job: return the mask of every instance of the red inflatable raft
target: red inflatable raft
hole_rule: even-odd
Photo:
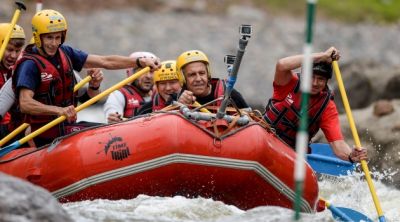
[[[0,171],[29,181],[48,190],[62,202],[103,198],[104,199],[123,199],[134,198],[140,194],[155,196],[168,196],[181,195],[187,197],[204,197],[222,201],[227,204],[232,204],[244,210],[264,205],[272,205],[291,208],[294,197],[294,181],[293,177],[295,153],[263,126],[250,118],[247,123],[241,123],[237,119],[201,120],[193,115],[189,117],[175,111],[146,115],[121,123],[92,128],[64,137],[56,139],[51,145],[39,148],[25,148],[15,150],[1,158]],[[301,208],[302,212],[315,212],[318,196],[318,186],[316,176],[307,164],[305,182]]]

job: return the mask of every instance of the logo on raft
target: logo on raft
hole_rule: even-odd
[[[103,152],[104,151],[107,156],[109,152],[111,155],[111,159],[119,161],[127,158],[130,154],[131,156],[129,148],[126,143],[121,137],[114,137],[111,135],[110,134],[111,138],[107,143],[106,141]],[[103,151],[101,151],[96,154],[99,154]],[[105,143],[100,142],[98,143],[103,144]]]

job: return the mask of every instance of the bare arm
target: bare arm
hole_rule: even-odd
[[[32,115],[56,115],[60,116],[63,115],[67,116],[67,118],[69,122],[77,120],[76,119],[76,113],[74,107],[75,106],[61,107],[49,105],[46,105],[34,99],[33,100],[34,93],[32,90],[24,88],[23,87],[20,91],[19,100],[20,108],[22,113],[26,113]]]
[[[137,63],[137,58],[133,57],[129,57],[116,55],[103,56],[91,54],[89,54],[86,61],[84,65],[84,68],[103,68],[112,70],[130,68],[140,68]],[[149,66],[152,71],[157,70],[160,66],[161,64],[159,58],[149,58],[139,57],[139,61],[140,66],[144,67]]]
[[[341,159],[347,161],[350,159],[354,162],[359,162],[362,160],[366,160],[368,159],[367,150],[364,148],[358,149],[354,149],[350,148],[348,144],[343,140],[339,140],[331,142],[330,143],[331,148],[332,146],[333,151],[337,157],[338,156]]]
[[[339,140],[331,142],[330,141],[330,146],[331,146],[335,155],[339,157],[340,159],[348,161],[348,157],[352,150],[348,144],[343,140]]]
[[[304,55],[293,55],[295,56],[291,56],[283,58],[277,61],[276,68],[274,79],[274,82],[278,85],[285,85],[291,80],[293,73],[292,69],[293,70],[298,68],[301,67],[304,57]],[[334,56],[337,61],[340,57],[339,53],[337,49],[333,47],[330,47],[329,49],[324,52],[315,53],[311,54],[313,62],[318,62],[325,61],[331,63],[332,61],[332,55]]]

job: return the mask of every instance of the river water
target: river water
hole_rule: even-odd
[[[134,221],[153,222],[258,222],[291,221],[294,215],[292,210],[276,207],[264,206],[245,211],[239,209],[234,206],[226,205],[221,202],[203,198],[189,199],[181,196],[169,197],[153,197],[141,195],[134,199],[113,201],[105,200],[84,201],[64,204],[64,207],[75,221],[84,222]],[[321,177],[319,182],[320,196],[328,201],[334,206],[350,208],[366,215],[375,221],[379,220],[376,211],[367,183],[363,178],[362,173],[354,172],[352,175],[344,177]],[[373,172],[375,189],[385,216],[388,221],[400,221],[400,191],[381,182],[384,179],[390,181],[391,176],[399,170],[393,169],[389,169],[384,172]],[[87,121],[102,122],[106,122],[100,105],[83,111],[78,114],[78,119],[83,119]],[[322,212],[314,214],[302,214],[302,221],[334,221],[329,210],[326,210]]]
[[[141,195],[134,199],[113,201],[105,200],[84,201],[64,204],[63,206],[75,221],[90,222],[126,221],[161,222],[256,222],[291,221],[294,215],[292,210],[278,207],[264,206],[245,211],[239,209],[234,206],[226,205],[221,202],[203,198],[189,199],[181,196],[169,197],[153,197]],[[320,196],[329,201],[332,205],[349,208],[361,212],[377,222],[377,215],[367,184],[360,174],[356,173],[350,176],[338,178],[322,178],[319,182],[320,192]],[[374,183],[383,211],[387,221],[400,221],[400,191],[385,185],[379,181],[375,180]],[[326,210],[322,212],[314,214],[302,214],[302,221],[334,221],[329,210]],[[380,175],[381,177],[387,177],[390,175]]]

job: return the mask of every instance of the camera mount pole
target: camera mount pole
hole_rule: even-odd
[[[250,35],[242,35],[242,38],[239,39],[239,46],[237,50],[235,62],[234,62],[232,70],[229,74],[228,78],[226,82],[226,87],[223,101],[222,101],[221,105],[218,110],[217,115],[216,115],[218,119],[222,119],[224,117],[230,96],[237,78],[237,76],[241,61],[243,56],[248,42],[248,38],[250,38]]]

